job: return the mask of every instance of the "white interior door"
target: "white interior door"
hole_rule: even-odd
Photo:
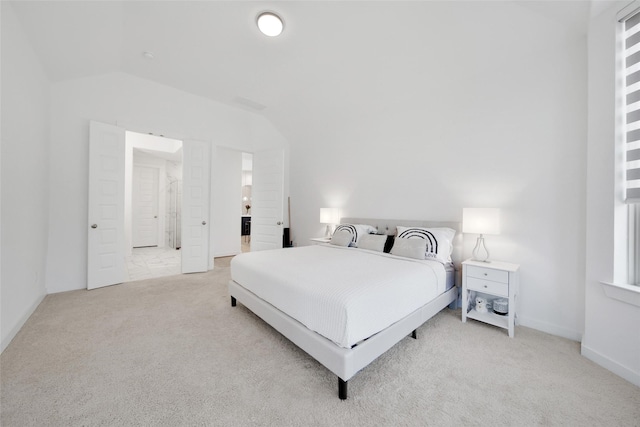
[[[268,150],[255,152],[253,156],[253,169],[251,221],[251,250],[261,250],[282,248],[283,224],[284,163],[284,153],[282,149]]]
[[[159,169],[153,167],[134,165],[132,182],[133,184],[132,199],[133,229],[132,231],[133,247],[145,247],[158,245],[159,185]]]
[[[181,250],[182,254],[182,273],[207,272],[209,253],[209,218],[210,146],[204,143],[195,141],[183,141],[183,177],[182,222]]]
[[[124,282],[126,277],[125,266],[124,219],[125,130],[115,126],[92,121],[90,125],[89,166],[88,245],[88,267],[87,288],[92,289]]]

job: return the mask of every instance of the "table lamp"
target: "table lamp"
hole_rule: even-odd
[[[485,244],[484,239],[484,234],[492,235],[496,235],[500,234],[500,210],[495,208],[463,208],[463,233],[479,234],[476,244],[472,252],[472,258],[474,261],[489,262],[490,254]]]
[[[326,228],[325,237],[330,238],[332,234],[334,224],[338,224],[340,221],[340,210],[337,208],[320,208],[320,223],[327,224]]]

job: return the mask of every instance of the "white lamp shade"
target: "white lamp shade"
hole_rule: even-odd
[[[327,224],[337,224],[340,222],[340,218],[341,214],[339,208],[320,208],[320,223]]]
[[[463,233],[496,235],[500,233],[500,210],[495,208],[463,208]]]

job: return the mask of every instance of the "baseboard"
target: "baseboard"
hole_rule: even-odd
[[[241,253],[241,251],[237,251],[239,252],[226,252],[215,254],[213,258],[219,258],[226,257],[235,256]]]
[[[46,296],[45,293],[37,298],[35,302],[27,309],[23,315],[9,333],[6,337],[4,337],[0,343],[0,353],[2,353],[8,346],[29,318],[37,308]]]
[[[525,317],[518,316],[517,320],[517,324],[534,329],[557,336],[575,341],[582,342],[582,334],[575,331],[564,328],[559,327],[555,325]]]
[[[628,368],[619,364],[611,359],[588,347],[583,344],[581,347],[581,354],[588,359],[608,370],[639,387],[640,387],[640,373],[635,372]]]

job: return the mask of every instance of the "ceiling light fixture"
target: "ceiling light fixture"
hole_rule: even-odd
[[[154,59],[154,55],[153,53],[148,51],[145,51],[141,54],[147,59]]]
[[[284,27],[284,23],[282,19],[276,14],[272,12],[263,12],[258,15],[257,20],[257,25],[261,32],[267,36],[272,37],[279,36],[282,32]]]

